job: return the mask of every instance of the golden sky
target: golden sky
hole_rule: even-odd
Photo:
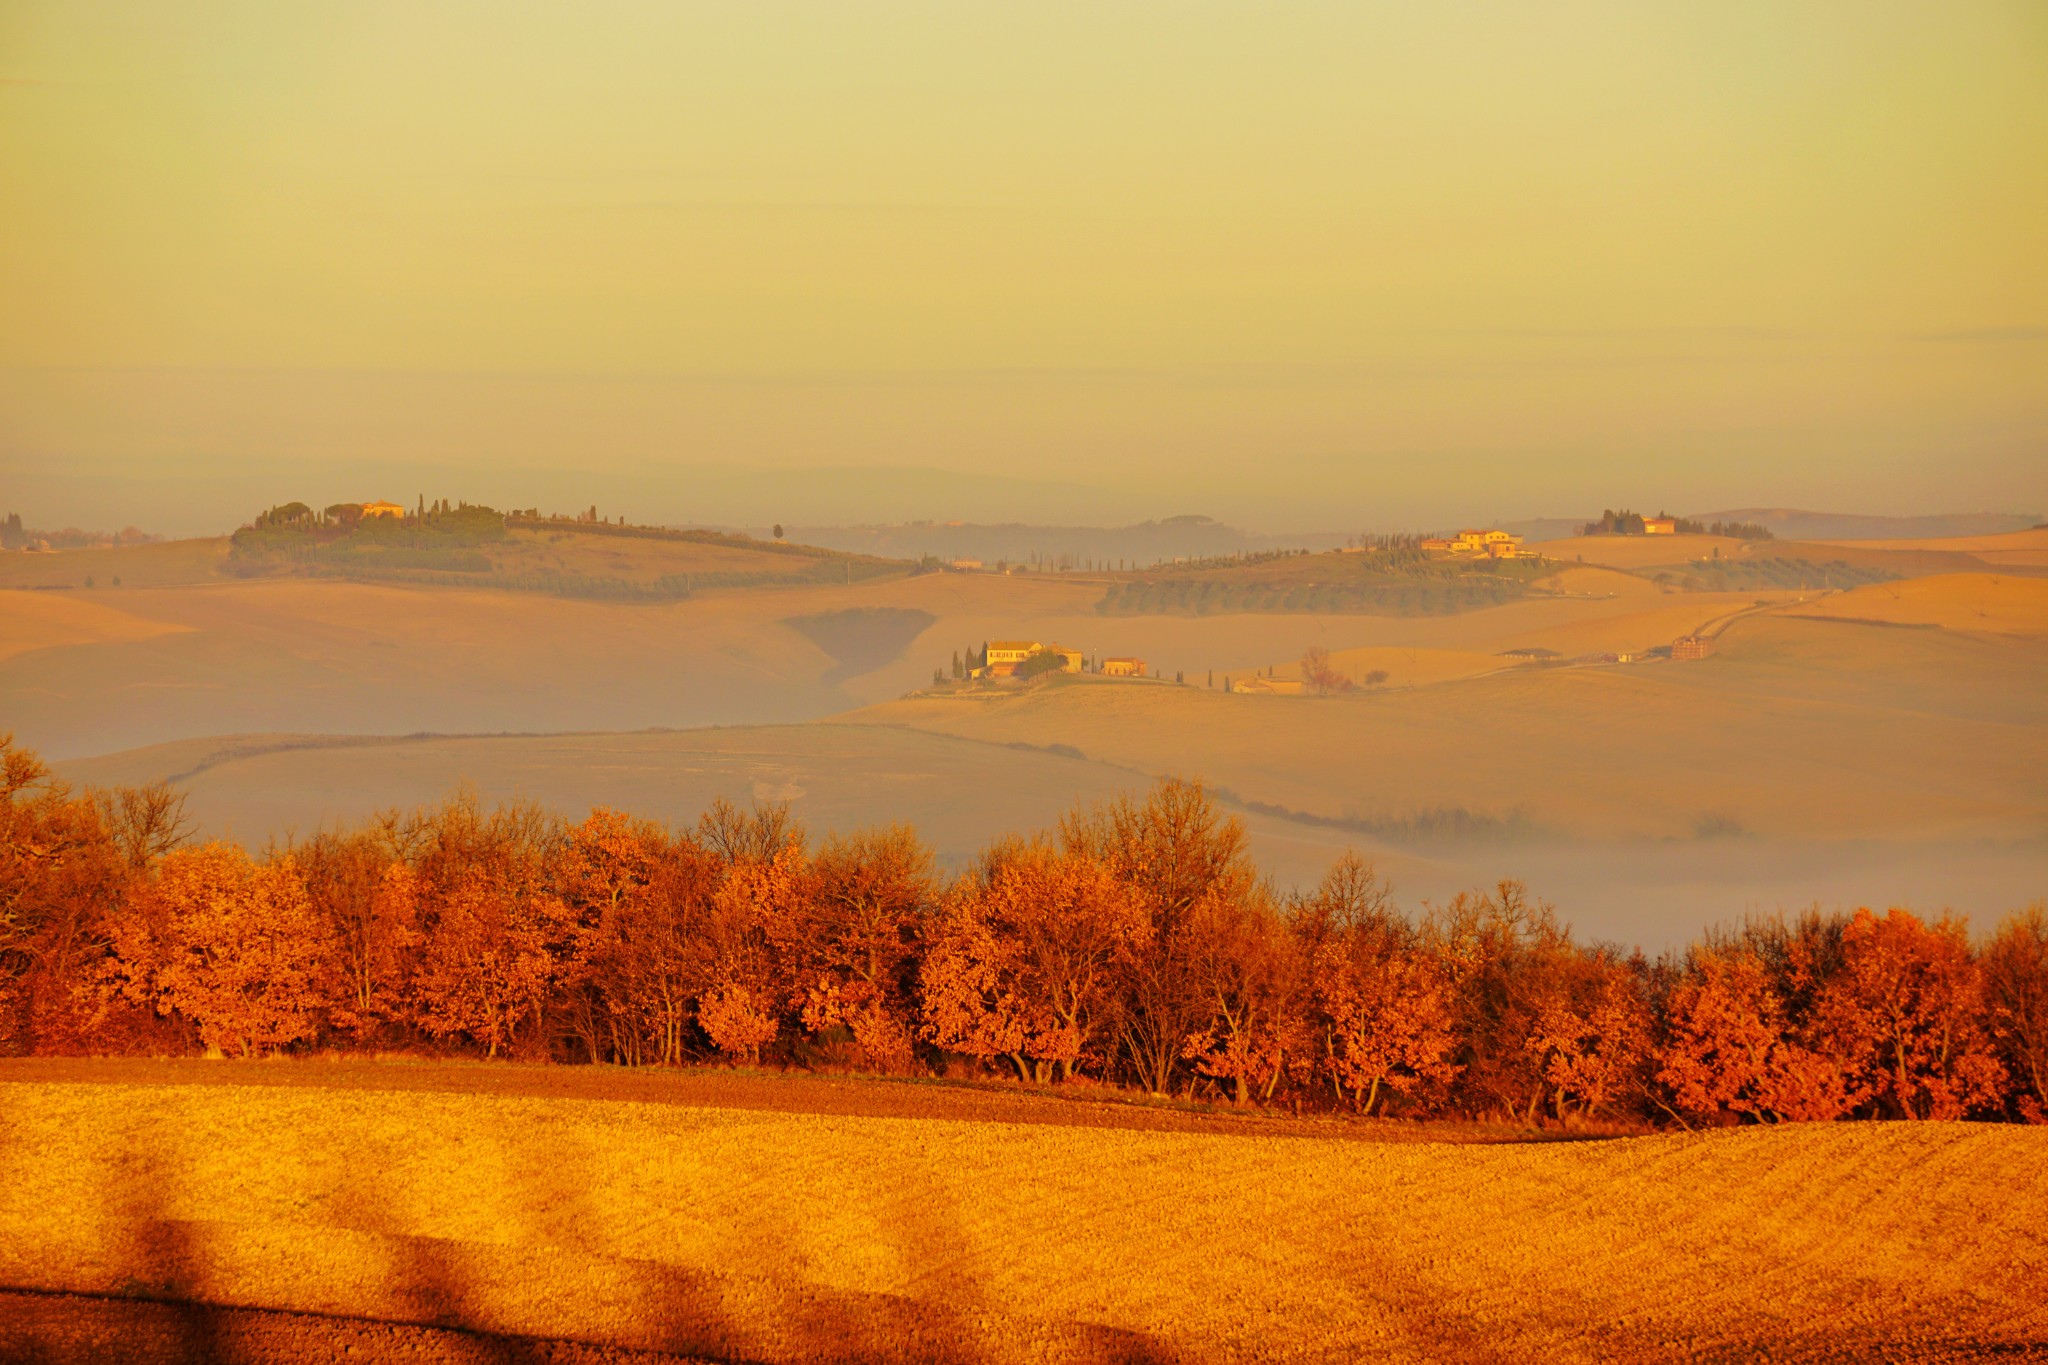
[[[2008,3],[1423,4],[979,3],[48,3],[0,5],[0,483],[61,501],[155,477],[213,479],[229,496],[366,466],[417,467],[478,474],[448,495],[528,502],[574,478],[639,480],[650,518],[764,516],[739,492],[691,503],[691,470],[926,469],[1040,482],[1080,520],[1193,511],[1275,525],[1383,525],[1450,515],[1577,514],[1624,501],[1694,509],[1788,503],[1871,511],[2043,508],[2048,485],[2048,4]]]

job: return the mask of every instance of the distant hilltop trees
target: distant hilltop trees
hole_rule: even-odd
[[[1615,535],[1634,536],[1665,534],[1710,535],[1765,542],[1776,538],[1767,526],[1751,522],[1717,521],[1710,523],[1682,517],[1673,517],[1663,511],[1651,518],[1628,510],[1606,509],[1598,520],[1586,523],[1581,532],[1587,536]]]
[[[47,530],[25,527],[20,513],[9,513],[0,523],[0,550],[20,550],[33,549],[56,550],[115,547],[159,542],[164,538],[130,525],[119,532],[86,531],[76,527],[67,527],[60,530]]]

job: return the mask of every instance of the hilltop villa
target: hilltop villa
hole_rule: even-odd
[[[374,500],[361,505],[361,513],[364,518],[385,517],[396,519],[404,519],[405,509],[400,505],[382,500]]]
[[[1101,671],[1103,675],[1113,677],[1142,677],[1145,673],[1145,661],[1139,658],[1129,657],[1113,657],[1102,660]]]
[[[1642,517],[1644,535],[1675,535],[1677,530],[1676,519],[1668,516]]]
[[[1038,641],[1012,640],[992,640],[984,642],[983,667],[975,671],[974,677],[1012,677],[1023,662],[1040,653],[1053,653],[1061,656],[1060,673],[1080,673],[1083,667],[1083,656],[1080,651]]]
[[[1453,538],[1432,538],[1423,540],[1419,547],[1425,551],[1459,556],[1504,559],[1534,556],[1522,548],[1522,537],[1497,529],[1484,530],[1464,529]]]

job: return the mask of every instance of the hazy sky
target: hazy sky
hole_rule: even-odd
[[[1268,526],[1382,526],[1656,504],[1680,511],[1772,503],[1875,512],[2048,509],[2048,4],[2008,3],[1417,4],[979,3],[44,3],[0,4],[0,501],[31,520],[224,528],[266,501],[443,493],[501,503],[593,501],[653,519],[872,519],[1019,512],[1084,520],[1197,512]]]

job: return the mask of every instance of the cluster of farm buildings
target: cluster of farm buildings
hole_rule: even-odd
[[[984,643],[981,664],[969,670],[969,676],[977,679],[1013,677],[1023,664],[1037,656],[1052,655],[1059,659],[1057,665],[1046,670],[1074,674],[1088,672],[1088,661],[1083,652],[1060,645],[1031,640],[989,640]],[[1094,671],[1109,677],[1145,677],[1146,665],[1143,659],[1130,657],[1111,657],[1098,660]]]
[[[1466,529],[1449,538],[1434,537],[1421,540],[1420,547],[1424,552],[1458,557],[1495,559],[1540,558],[1540,553],[1523,547],[1523,538],[1499,529],[1478,530]]]

